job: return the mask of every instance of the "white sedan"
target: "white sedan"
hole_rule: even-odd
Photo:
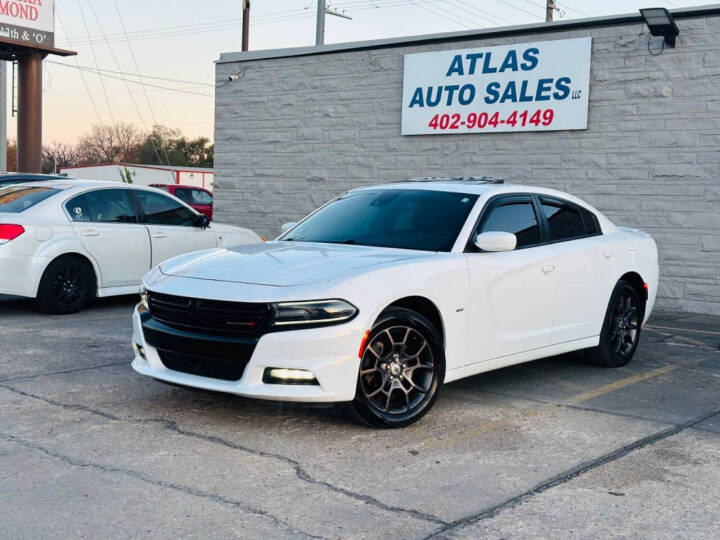
[[[143,276],[150,268],[172,257],[188,252],[210,248],[256,243],[262,240],[252,231],[238,227],[213,223],[179,200],[159,190],[119,183],[76,180],[54,180],[15,185],[0,189],[0,293],[37,298],[40,308],[53,313],[70,313],[78,310],[95,297],[137,293]]]
[[[652,237],[637,230],[619,227],[581,199],[559,191],[519,185],[506,185],[494,179],[426,179],[357,189],[340,196],[296,224],[290,224],[277,241],[239,248],[210,250],[178,257],[156,267],[144,280],[141,303],[134,314],[134,369],[139,373],[176,384],[272,400],[311,402],[346,402],[355,417],[374,426],[399,427],[416,421],[431,408],[443,384],[482,372],[585,348],[593,361],[606,366],[622,366],[631,360],[644,322],[653,308],[658,282],[657,249]]]

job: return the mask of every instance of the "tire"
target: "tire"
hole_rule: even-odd
[[[600,341],[597,347],[587,350],[587,358],[592,362],[598,365],[608,367],[618,367],[626,365],[633,357],[639,341],[641,330],[643,310],[639,295],[635,288],[629,283],[625,281],[619,281],[612,292],[600,335]]]
[[[76,312],[85,306],[94,298],[96,283],[94,272],[88,264],[79,258],[70,256],[63,256],[53,261],[46,269],[41,279],[37,296],[37,303],[42,311],[54,314],[68,314]]]
[[[399,428],[412,424],[421,418],[432,408],[442,388],[445,372],[444,352],[438,330],[423,316],[411,310],[400,308],[393,308],[381,314],[371,331],[361,359],[355,399],[349,406],[349,411],[354,419],[372,427],[385,428]]]

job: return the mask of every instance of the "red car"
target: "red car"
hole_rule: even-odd
[[[178,198],[200,213],[205,215],[212,220],[213,212],[213,194],[209,191],[199,187],[176,184],[151,184],[150,186],[164,190]]]

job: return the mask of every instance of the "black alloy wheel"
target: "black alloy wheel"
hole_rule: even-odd
[[[365,423],[378,427],[402,427],[418,420],[432,407],[441,387],[444,376],[444,356],[437,332],[425,318],[413,311],[404,309],[394,309],[383,314],[373,328],[362,355],[358,379],[356,398],[352,405],[355,415]]]
[[[589,359],[599,365],[610,367],[619,367],[627,364],[633,357],[639,341],[642,321],[642,307],[637,290],[628,282],[620,281],[613,290],[601,333],[598,347],[588,350]]]
[[[48,267],[42,277],[38,292],[37,301],[41,309],[49,313],[64,314],[76,312],[87,304],[94,296],[95,281],[93,272],[85,262],[74,257],[65,256],[53,261]]]

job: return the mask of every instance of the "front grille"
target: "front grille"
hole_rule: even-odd
[[[164,294],[150,291],[148,297],[150,312],[153,318],[169,326],[197,332],[235,336],[258,336],[266,330],[272,314],[272,307],[266,303],[250,303],[210,300]]]
[[[223,380],[230,381],[236,381],[241,380],[247,361],[235,361],[235,362],[192,356],[169,351],[158,350],[161,361],[168,369],[189,374]]]
[[[246,336],[225,336],[211,335],[174,328],[155,319],[148,312],[141,315],[144,336],[147,344],[157,349],[161,361],[168,369],[185,373],[223,380],[236,381],[241,379],[244,371],[251,358],[259,338]]]

